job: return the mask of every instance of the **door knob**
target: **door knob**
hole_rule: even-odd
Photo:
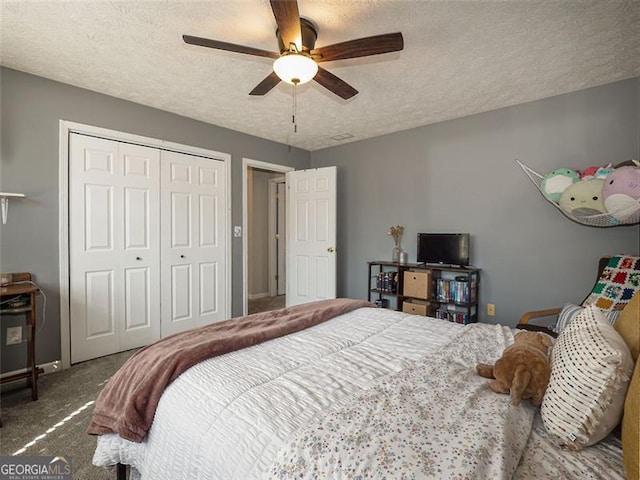
[[[182,254],[181,256],[180,254],[180,258],[184,259],[185,257],[186,256]]]
[[[335,251],[334,248],[335,247],[328,247],[327,250],[327,252],[332,253]]]
[[[143,259],[140,257],[135,257],[137,258],[135,259],[139,261]]]

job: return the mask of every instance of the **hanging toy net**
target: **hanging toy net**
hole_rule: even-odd
[[[583,216],[574,215],[565,211],[556,203],[546,197],[542,189],[543,176],[516,159],[516,161],[545,199],[559,210],[564,215],[568,218],[578,223],[594,227],[610,227],[635,224],[639,224],[637,212],[638,208],[635,204],[617,211],[606,213]]]

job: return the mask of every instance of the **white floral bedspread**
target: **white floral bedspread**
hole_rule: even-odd
[[[541,416],[538,411],[534,419],[532,431],[527,446],[514,476],[518,480],[548,480],[569,479],[592,480],[625,480],[621,440],[613,433],[595,445],[576,451],[566,450],[556,447],[544,427]]]
[[[269,477],[281,479],[324,479],[335,478],[366,479],[386,478],[511,479],[527,443],[535,410],[527,401],[513,407],[508,396],[494,393],[488,387],[488,381],[475,373],[476,364],[482,362],[493,363],[513,341],[511,329],[497,325],[471,324],[431,356],[418,361],[410,367],[381,379],[364,392],[341,403],[327,413],[316,418],[289,440],[280,451],[269,470]]]

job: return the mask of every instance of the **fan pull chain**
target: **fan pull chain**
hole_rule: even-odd
[[[297,83],[294,78],[293,85],[293,104],[292,121],[294,128],[294,133],[297,133],[297,124],[296,120],[297,106],[297,87],[298,81]]]

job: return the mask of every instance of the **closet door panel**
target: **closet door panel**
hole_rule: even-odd
[[[157,149],[124,143],[119,143],[119,164],[123,179],[123,215],[124,230],[122,239],[123,259],[123,269],[122,278],[124,293],[122,301],[122,317],[120,335],[120,344],[122,351],[150,344],[160,338],[160,241],[159,236],[160,222],[160,153]]]
[[[183,265],[173,265],[171,269],[171,296],[169,299],[171,307],[171,318],[172,328],[180,330],[184,328],[187,329],[192,327],[192,305],[193,301],[192,288],[192,280],[191,265],[185,264]],[[189,322],[182,325],[177,325],[182,322]],[[163,336],[168,335],[163,331]]]
[[[73,363],[117,352],[120,348],[117,280],[120,261],[117,243],[117,229],[120,224],[117,218],[119,184],[117,172],[118,144],[110,141],[72,134],[70,138],[69,187],[69,210],[70,307],[71,359]]]
[[[125,310],[124,327],[126,332],[130,332],[137,329],[144,328],[150,328],[153,320],[157,322],[157,318],[151,319],[151,286],[150,269],[145,267],[143,268],[129,268],[125,269]]]
[[[150,227],[150,219],[149,192],[147,189],[133,188],[125,188],[125,249],[148,249],[150,245],[149,231]]]
[[[200,305],[199,312],[200,316],[215,315],[218,311],[219,300],[218,295],[219,288],[217,284],[218,278],[218,267],[217,263],[212,262],[208,263],[201,263],[200,266],[199,278],[200,292],[199,291]]]
[[[199,317],[196,324],[201,325],[224,320],[228,317],[222,306],[226,295],[225,284],[227,259],[225,255],[227,238],[222,234],[225,223],[224,215],[226,208],[226,189],[223,181],[224,177],[223,163],[198,158],[194,163],[197,173],[197,185],[194,191],[198,198],[198,215],[197,238],[199,238],[198,259],[199,264],[198,289]]]
[[[217,204],[217,198],[210,195],[201,195],[200,198],[199,221],[199,230],[200,234],[199,243],[200,247],[211,247],[215,248],[217,244],[218,232],[220,219],[219,218]]]
[[[86,225],[84,238],[85,244],[85,250],[90,251],[113,250],[113,187],[106,185],[87,184],[85,187],[84,204],[85,224]]]
[[[224,215],[226,204],[226,187],[223,182],[224,162],[173,152],[162,152],[161,193],[162,216],[161,251],[163,279],[170,272],[176,279],[178,267],[189,267],[189,280],[185,269],[181,270],[180,281],[162,281],[162,336],[168,335],[210,323],[225,320],[227,315],[221,304],[226,295],[225,287],[227,262],[225,257],[226,239],[222,233],[225,224]]]
[[[159,338],[159,231],[159,152],[155,149],[87,136],[74,133],[70,135],[69,162],[69,219],[70,303],[71,361],[75,363],[151,343]]]
[[[171,210],[170,222],[168,225],[171,231],[171,248],[187,248],[191,247],[191,233],[192,235],[191,219],[193,215],[191,207],[192,195],[188,193],[178,192],[173,192],[170,194]]]
[[[114,315],[114,289],[113,280],[114,274],[113,270],[106,270],[102,271],[87,271],[85,277],[86,297],[87,301],[86,310],[86,340],[94,340],[100,337],[109,337],[116,334],[116,327]]]

